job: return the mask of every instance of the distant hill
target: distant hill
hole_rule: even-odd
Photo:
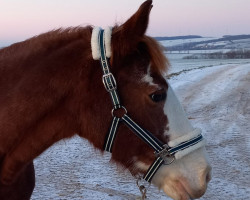
[[[180,39],[179,36],[175,37],[166,37],[167,39],[163,40],[159,40],[162,44],[168,51],[199,50],[221,49],[250,49],[250,35],[226,35],[220,38],[205,38],[200,36],[198,37],[193,37],[189,38],[189,36],[181,36],[183,38]],[[178,37],[181,41],[175,42],[177,37]],[[171,40],[168,38],[174,38]]]
[[[221,38],[227,39],[228,41],[228,39],[233,40],[248,39],[250,38],[250,35],[244,35],[246,34],[242,35],[225,35]]]
[[[179,36],[165,37],[154,37],[155,39],[159,41],[168,40],[174,40],[185,39],[189,39],[202,38],[202,36],[196,35],[187,35],[185,36]]]

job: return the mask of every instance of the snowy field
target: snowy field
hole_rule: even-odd
[[[165,40],[159,42],[164,46],[169,47],[183,44],[196,42],[200,42],[218,39],[220,38],[210,37],[201,37],[203,38],[199,38],[183,39],[169,40]]]
[[[195,127],[202,127],[203,133],[207,140],[207,149],[213,169],[213,177],[209,185],[207,192],[201,200],[250,200],[250,63],[245,64],[234,63],[192,70],[171,78],[170,82],[183,104],[188,116]],[[77,136],[71,139],[59,142],[48,150],[35,160],[36,176],[36,186],[32,198],[34,200],[78,200],[82,199],[87,200],[135,200],[140,194],[136,186],[135,179],[127,172],[118,168],[113,164],[109,162],[110,155],[106,154],[102,155],[91,147],[88,143]],[[148,189],[148,200],[171,200],[152,186]]]
[[[194,51],[190,51],[190,54],[180,53],[182,54],[176,53],[167,53],[166,55],[170,61],[171,65],[171,67],[169,71],[169,74],[179,72],[183,70],[187,70],[196,68],[201,67],[208,67],[221,65],[230,64],[238,65],[241,64],[245,64],[250,63],[250,59],[206,59],[183,59],[183,57],[193,55],[191,54],[195,54]],[[211,52],[216,52],[216,50],[211,50]],[[197,50],[196,53],[198,53]]]
[[[222,38],[208,37],[204,37],[200,38],[185,39],[169,40],[163,40],[159,42],[165,47],[168,48],[180,45],[185,45],[195,43],[200,43],[195,45],[196,48],[201,48],[208,49],[215,50],[219,47],[220,48],[232,50],[233,49],[250,49],[250,39],[239,39],[229,40],[217,41],[215,40],[220,39]],[[211,47],[209,48],[206,47]]]

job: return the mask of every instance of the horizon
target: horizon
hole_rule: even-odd
[[[52,1],[46,0],[39,0],[35,1],[29,0],[24,1],[16,0],[1,2],[0,13],[0,26],[2,27],[0,33],[0,46],[8,45],[12,43],[22,41],[36,35],[61,27],[93,25],[104,27],[125,22],[139,7],[145,0],[136,0],[127,2],[114,0],[106,0],[104,4],[102,0],[87,0],[83,1],[79,0],[68,1],[64,0],[56,0]],[[235,35],[250,34],[250,25],[249,27],[250,16],[249,9],[250,5],[250,1],[246,0],[222,0],[218,1],[212,0],[202,0],[204,1],[194,0],[184,1],[178,0],[174,1],[158,0],[154,0],[149,23],[147,34],[154,37],[165,37],[191,35],[199,35],[205,37],[221,37],[225,35]]]

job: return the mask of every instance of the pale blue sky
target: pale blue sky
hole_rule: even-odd
[[[134,13],[144,0],[132,0],[128,1],[114,0],[26,0],[0,0],[0,44],[4,41],[8,43],[25,39],[43,32],[45,32],[54,28],[89,24],[99,26],[104,26],[112,25],[116,22],[123,22]],[[152,36],[168,36],[194,34],[206,36],[221,36],[227,34],[250,34],[250,0],[154,0],[153,4],[154,6],[151,13],[148,34]]]

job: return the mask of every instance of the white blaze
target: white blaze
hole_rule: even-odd
[[[142,78],[142,82],[144,82],[148,84],[150,86],[156,86],[154,87],[158,88],[158,85],[153,82],[153,79],[151,75],[150,74],[150,68],[151,70],[150,64],[147,69],[147,74]]]
[[[152,180],[152,182],[160,188],[166,193],[170,196],[175,199],[189,199],[188,192],[198,196],[202,195],[206,188],[206,177],[210,170],[210,167],[208,163],[206,152],[204,147],[205,143],[204,141],[199,143],[194,146],[177,153],[180,153],[175,162],[170,165],[164,165],[157,171]],[[181,138],[183,140],[187,139],[193,135],[199,134],[199,129],[194,129],[187,117],[178,99],[172,89],[168,83],[168,87],[167,98],[164,107],[164,113],[168,118],[168,122],[169,130],[166,129],[164,135],[169,137],[170,141],[168,144],[171,146],[175,146]]]
[[[164,133],[170,137],[170,141],[175,139],[188,133],[192,132],[194,129],[191,124],[187,118],[185,113],[178,99],[173,91],[169,83],[168,86],[167,97],[166,102],[164,108],[164,112],[167,117],[168,117],[169,127],[169,131]]]

